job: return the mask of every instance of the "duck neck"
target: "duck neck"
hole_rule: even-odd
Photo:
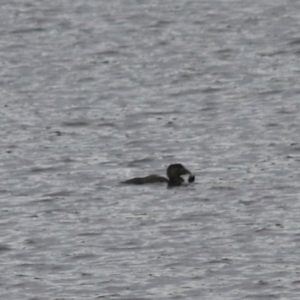
[[[169,180],[168,187],[179,186],[180,186],[183,181],[184,180],[180,177],[169,177]]]

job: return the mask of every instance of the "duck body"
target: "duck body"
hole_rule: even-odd
[[[156,175],[148,175],[150,176],[142,177],[138,177],[127,180],[121,183],[135,184],[139,185],[140,184],[154,183],[158,183],[167,182],[168,184],[169,180],[168,179],[162,176]]]
[[[136,184],[138,185],[152,183],[168,183],[168,187],[173,187],[180,186],[184,181],[184,179],[180,176],[188,174],[190,175],[189,179],[189,183],[193,182],[195,178],[195,176],[181,164],[171,164],[167,169],[167,173],[168,179],[162,176],[156,175],[151,175],[144,177],[139,177],[133,178],[122,182],[120,183],[131,184]]]

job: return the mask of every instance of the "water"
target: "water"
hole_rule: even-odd
[[[25,300],[106,299],[297,299],[300,287],[299,169],[300,154],[299,133],[299,57],[300,49],[299,22],[300,4],[296,1],[128,1],[25,1],[2,1],[0,13],[1,30],[0,59],[1,123],[0,165],[1,226],[0,241],[1,274],[0,287],[1,299]],[[167,190],[165,185],[129,186],[119,184],[123,179],[155,173],[163,175],[169,163],[182,163],[196,175],[196,182],[188,187]]]

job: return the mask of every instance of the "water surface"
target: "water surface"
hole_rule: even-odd
[[[299,216],[299,163],[300,159],[299,124],[299,103],[300,5],[295,1],[142,1],[43,1],[2,1],[0,13],[0,76],[1,106],[0,183],[1,219],[0,248],[1,270],[0,293],[3,299],[19,300],[114,299],[298,299],[300,285],[299,274],[300,235]],[[196,182],[186,187],[168,190],[165,185],[131,186],[118,184],[124,179],[156,173],[163,175],[169,163],[181,163],[196,174]]]

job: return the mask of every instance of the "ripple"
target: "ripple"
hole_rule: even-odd
[[[41,296],[47,299],[180,299],[298,299],[299,207],[299,78],[300,68],[297,63],[300,41],[298,31],[300,7],[295,0],[284,6],[277,1],[143,1],[62,1],[43,1],[39,6],[35,0],[22,1],[6,1],[0,9],[1,37],[1,93],[2,97],[0,162],[1,240],[1,297],[8,300],[34,299]],[[164,175],[166,166],[179,161],[194,171],[198,182],[187,187],[169,189],[161,185],[143,186],[132,188],[119,184],[122,179],[154,173]]]

